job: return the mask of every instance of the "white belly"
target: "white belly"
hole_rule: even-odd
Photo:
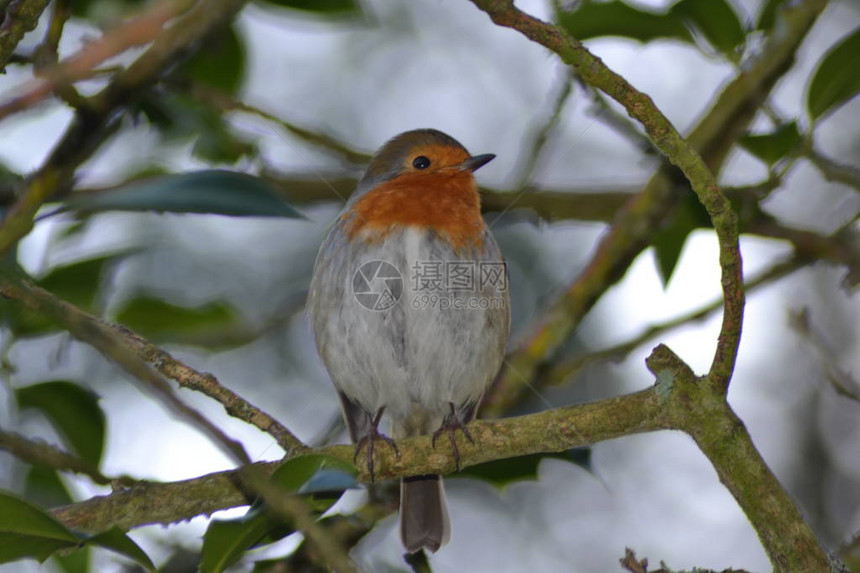
[[[408,229],[377,246],[354,246],[336,230],[321,251],[310,296],[309,307],[320,353],[337,388],[371,414],[383,406],[394,422],[405,420],[419,408],[437,423],[450,408],[476,402],[500,369],[509,327],[509,301],[505,276],[479,284],[480,263],[498,266],[502,256],[489,235],[482,253],[463,261],[442,241],[424,230]],[[355,273],[365,262],[386,261],[400,272],[402,289],[396,304],[389,298],[372,296],[390,286],[389,292],[397,296],[397,279],[355,280]],[[441,268],[443,281],[448,280],[445,262],[454,262],[457,269],[466,272],[474,264],[475,279],[471,288],[452,289],[433,283],[436,268]],[[371,292],[355,294],[369,284]],[[461,280],[453,286],[467,287],[467,282]]]

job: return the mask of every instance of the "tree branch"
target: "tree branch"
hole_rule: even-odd
[[[657,382],[646,390],[593,403],[568,406],[524,416],[491,421],[477,420],[468,425],[475,444],[464,440],[459,445],[461,467],[528,454],[560,451],[622,436],[666,429],[681,430],[691,435],[718,471],[718,475],[756,527],[763,544],[778,571],[796,573],[829,571],[829,564],[814,535],[754,447],[746,429],[725,400],[721,389],[700,379],[675,355],[661,344],[646,361]],[[250,503],[233,470],[174,483],[142,485],[53,510],[55,517],[72,528],[92,533],[116,526],[125,529],[153,523],[171,523],[198,515]],[[398,441],[399,456],[385,448],[377,450],[376,479],[389,479],[418,474],[444,474],[455,470],[455,457],[445,448],[433,449],[431,435]],[[313,453],[328,455],[352,463],[354,447],[343,445],[315,449]],[[261,476],[270,475],[280,462],[253,464]],[[366,470],[358,477],[368,480]]]
[[[91,345],[131,375],[131,380],[143,382],[140,388],[156,398],[174,415],[196,427],[209,437],[230,457],[240,464],[251,463],[241,443],[233,440],[198,411],[185,404],[177,397],[168,383],[159,373],[153,370],[118,337],[113,330],[104,323],[21,278],[14,277],[14,272],[0,273],[0,292],[5,296],[18,299],[30,308],[48,315],[64,327],[73,336]]]
[[[0,255],[7,253],[16,243],[32,229],[34,216],[42,204],[68,185],[75,171],[118,125],[118,109],[135,98],[142,89],[156,81],[160,75],[170,64],[193,53],[191,47],[210,31],[229,22],[248,0],[200,0],[170,27],[162,28],[148,49],[127,68],[117,73],[105,89],[88,99],[86,108],[77,110],[75,118],[42,167],[28,178],[23,194],[9,210],[0,229]],[[165,0],[157,6],[178,7],[174,1]]]
[[[39,18],[49,3],[49,0],[13,0],[6,5],[5,13],[0,13],[0,52],[0,71],[4,70],[15,48],[25,35],[37,26]]]
[[[652,325],[625,342],[588,354],[567,359],[553,365],[549,365],[545,372],[541,373],[534,385],[538,387],[561,385],[583,367],[598,361],[623,359],[631,352],[657,336],[680,326],[706,319],[722,307],[722,299],[719,298],[697,310],[667,321]],[[756,277],[747,281],[744,288],[747,293],[758,287],[783,277],[807,265],[809,261],[794,257],[788,260],[778,263]]]
[[[533,453],[565,451],[570,448],[627,435],[668,428],[668,418],[653,388],[644,391],[591,404],[569,406],[526,416],[489,421],[475,421],[468,426],[475,444],[464,441],[458,444],[461,467]],[[69,526],[84,532],[97,532],[113,526],[125,529],[156,523],[167,524],[223,509],[250,504],[249,498],[237,480],[237,469],[172,483],[141,483],[131,488],[56,509],[53,515]],[[398,440],[399,457],[385,448],[376,449],[375,477],[377,481],[421,474],[443,474],[455,471],[455,457],[445,448],[433,449],[430,436]],[[353,464],[354,447],[349,444],[314,449],[307,452],[332,456]],[[282,462],[253,463],[264,475],[270,475]],[[369,483],[369,476],[364,468],[358,479]]]
[[[0,273],[0,294],[17,300],[27,307],[50,315],[73,334],[101,349],[105,339],[110,339],[110,349],[120,344],[124,350],[121,354],[125,359],[130,356],[151,366],[163,375],[176,381],[183,387],[200,392],[220,402],[229,415],[246,422],[273,436],[281,447],[289,454],[299,453],[308,448],[285,427],[264,412],[219,383],[213,375],[196,371],[140,336],[121,326],[109,324],[59,299],[50,293],[34,285],[27,280],[9,273]],[[139,372],[139,366],[133,366],[134,373]]]
[[[484,415],[497,416],[518,402],[524,390],[520,378],[533,379],[538,366],[560,347],[607,288],[619,280],[636,256],[651,243],[652,236],[687,190],[664,170],[660,170],[645,187],[619,210],[610,229],[602,238],[590,262],[581,275],[545,313],[545,317],[509,358],[509,364],[487,396],[482,411]],[[802,0],[781,11],[780,33],[769,38],[757,56],[741,69],[716,98],[708,113],[690,135],[689,144],[703,154],[705,164],[716,170],[721,166],[728,149],[746,129],[747,125],[778,79],[789,69],[795,51],[817,17],[827,4],[827,0]],[[579,43],[567,36],[563,30],[527,16],[505,1],[481,0],[474,2],[502,25],[516,27],[553,51],[579,70],[583,79],[616,99],[638,120],[645,113],[652,116],[653,105],[647,97],[630,89],[628,84],[609,71]],[[725,236],[721,243],[721,257],[728,308],[724,315],[723,334],[712,366],[716,383],[727,383],[726,367],[733,362],[742,292],[738,291],[740,263],[731,253],[732,217],[725,211],[715,213],[722,222],[716,228]],[[645,126],[653,140],[666,150],[667,143],[673,155],[679,151],[677,134],[658,113]],[[698,183],[713,182],[691,149],[683,153],[688,168],[695,164]],[[718,199],[710,208],[719,210],[724,203]]]
[[[17,433],[0,430],[0,450],[4,450],[18,458],[30,464],[44,466],[57,470],[85,475],[99,485],[108,485],[114,481],[101,473],[96,466],[77,456],[73,455],[47,443],[31,440]]]

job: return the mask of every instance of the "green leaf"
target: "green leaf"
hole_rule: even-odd
[[[48,274],[34,283],[66,301],[86,310],[94,310],[98,291],[105,268],[127,254],[125,251],[60,265],[52,268]],[[0,316],[7,327],[18,337],[36,336],[56,330],[56,322],[43,313],[25,308],[16,301],[1,299],[0,304]]]
[[[7,493],[0,491],[0,563],[6,563],[29,557],[43,561],[57,550],[77,546],[80,542],[73,533],[41,509]]]
[[[141,565],[150,571],[156,571],[156,567],[144,551],[129,537],[115,526],[111,529],[88,538],[85,540],[87,544],[99,546],[110,550],[126,557]]]
[[[73,501],[65,485],[60,479],[57,471],[43,466],[32,466],[28,472],[25,481],[24,498],[40,507],[54,507],[69,504]]]
[[[15,391],[18,404],[21,409],[35,409],[41,411],[60,435],[64,437],[71,447],[80,457],[98,467],[102,456],[105,438],[105,417],[98,403],[99,398],[96,394],[71,382],[65,381],[51,381],[20,388]]]
[[[692,43],[692,37],[680,19],[671,13],[661,13],[639,9],[619,0],[612,0],[608,2],[598,2],[594,0],[585,0],[572,11],[560,11],[557,15],[557,21],[575,37],[580,40],[604,36],[617,36],[635,39],[643,43],[662,38],[675,39]]]
[[[801,141],[801,137],[795,121],[781,126],[771,133],[744,136],[739,140],[739,144],[750,153],[768,165],[771,166],[791,153]]]
[[[728,0],[680,0],[671,9],[671,13],[676,15],[685,23],[701,33],[714,48],[733,59],[738,56],[738,47],[742,45],[745,39],[745,33],[739,17]]]
[[[772,28],[777,16],[779,10],[788,0],[767,0],[760,12],[756,25],[756,29],[768,31]]]
[[[354,477],[358,474],[355,466],[333,457],[320,454],[307,454],[294,457],[288,460],[276,469],[270,480],[285,492],[300,492],[303,487],[312,482],[314,478],[327,471],[334,471]],[[353,486],[350,484],[341,489]],[[356,483],[353,478],[352,483]]]
[[[250,216],[304,218],[300,213],[279,197],[277,193],[260,179],[250,175],[222,170],[203,170],[148,179],[105,191],[74,194],[65,202],[60,211],[74,210],[88,212],[117,210],[124,211],[148,211],[182,213],[200,213],[236,216]]]
[[[222,302],[212,302],[196,307],[183,307],[174,305],[163,300],[146,296],[142,296],[129,301],[117,312],[116,321],[124,325],[148,338],[159,340],[175,340],[192,339],[196,335],[213,330],[222,330],[242,323],[237,312],[232,306]]]
[[[209,35],[203,42],[198,51],[181,66],[179,73],[186,74],[196,81],[234,95],[242,85],[246,61],[246,55],[244,46],[233,25],[226,28],[219,28],[217,33]]]
[[[860,91],[860,73],[857,66],[858,54],[860,54],[860,28],[844,38],[822,57],[814,74],[807,93],[807,107],[810,117],[815,120],[832,111],[852,98]]]
[[[476,465],[466,468],[453,477],[463,476],[476,478],[486,481],[499,488],[503,488],[513,482],[537,479],[537,472],[540,462],[545,459],[558,459],[588,468],[590,463],[590,448],[575,448],[561,453],[548,453],[534,454],[499,460]]]
[[[356,479],[356,474],[354,470],[350,471],[346,471],[339,469],[320,469],[298,489],[300,494],[321,494],[333,492],[341,493],[347,489],[357,489],[360,487]]]
[[[359,3],[354,0],[267,0],[268,3],[279,6],[326,15],[334,15],[332,14],[346,15],[361,14],[361,8]]]
[[[237,561],[245,551],[259,544],[275,526],[275,522],[262,511],[250,512],[244,517],[233,520],[211,520],[203,539],[200,568],[203,573],[219,573]]]
[[[145,116],[151,125],[161,131],[167,141],[193,138],[195,142],[192,151],[195,157],[211,163],[219,163],[234,164],[241,158],[246,156],[255,157],[258,153],[257,147],[253,141],[249,141],[234,131],[221,113],[212,107],[202,105],[188,96],[176,94],[164,94],[148,92],[139,99],[134,110]]]
[[[251,548],[276,541],[292,533],[294,528],[269,514],[265,505],[257,500],[244,517],[232,520],[212,520],[204,537],[201,559],[201,570],[205,573],[218,573],[237,561],[245,551]],[[307,496],[312,508],[321,513],[328,509],[340,496],[344,489],[357,486],[355,479],[357,472],[355,467],[336,458],[318,454],[309,454],[294,457],[284,463],[273,473],[270,480],[286,493],[312,494]]]
[[[37,285],[66,301],[88,311],[95,306],[95,299],[105,267],[109,263],[116,262],[120,257],[116,253],[112,253],[55,267],[45,276],[37,281]]]
[[[673,219],[663,228],[656,233],[652,242],[654,248],[660,275],[665,289],[668,284],[675,269],[687,239],[691,232],[698,228],[711,226],[710,218],[694,193],[690,190],[681,202]]]
[[[88,547],[83,547],[68,554],[59,554],[51,556],[51,561],[55,563],[58,568],[65,573],[89,573],[89,562],[90,552]]]

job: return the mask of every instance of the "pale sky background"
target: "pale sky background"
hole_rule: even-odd
[[[434,127],[453,135],[473,153],[496,153],[498,158],[477,174],[480,184],[509,186],[525,140],[547,115],[563,69],[555,57],[513,31],[496,27],[470,3],[461,0],[375,1],[363,2],[374,25],[338,24],[251,5],[238,20],[250,53],[243,99],[294,122],[329,132],[369,152],[397,133],[419,127]],[[581,573],[616,571],[625,547],[674,569],[736,567],[758,572],[772,569],[752,528],[691,438],[663,431],[594,445],[592,472],[555,460],[541,464],[539,480],[515,484],[500,492],[477,480],[447,479],[453,524],[453,541],[430,560],[435,571],[573,571]],[[824,329],[842,369],[860,378],[860,299],[848,297],[838,286],[843,271],[819,264],[751,295],[730,400],[770,467],[792,492],[808,491],[807,476],[827,482],[813,508],[830,545],[860,529],[860,411],[829,388],[809,346],[788,328],[787,312],[805,307]],[[309,221],[154,215],[104,215],[81,241],[46,251],[63,223],[41,223],[22,246],[22,262],[36,274],[52,262],[139,244],[158,247],[155,253],[132,257],[114,276],[116,291],[106,308],[139,289],[187,304],[228,297],[253,321],[266,316],[293,290],[306,287],[313,258],[337,204],[306,209]],[[56,338],[17,344],[10,358],[22,367],[12,386],[66,377],[86,380],[101,395],[109,426],[103,471],[160,480],[186,479],[232,466],[206,438],[170,418],[157,404],[133,390],[95,351],[72,342],[74,352],[57,350],[67,343]],[[244,347],[218,353],[170,347],[172,353],[198,370],[209,372],[285,423],[303,439],[313,439],[338,412],[335,394],[315,352],[303,314],[284,329]],[[578,345],[593,350],[624,340],[651,324],[695,309],[719,295],[717,248],[713,233],[697,232],[689,241],[668,290],[662,288],[650,250],[638,258],[622,282],[604,296],[579,329]],[[608,65],[650,96],[681,131],[690,127],[731,72],[731,67],[677,42],[640,43],[601,38],[586,43]],[[543,296],[572,281],[585,264],[604,226],[571,222],[539,225],[503,220],[493,227],[512,265],[517,337],[531,324]],[[588,101],[577,91],[568,106],[560,129],[537,168],[534,180],[549,187],[628,186],[645,182],[656,164],[587,113]],[[802,165],[765,206],[788,223],[828,233],[860,209],[860,194],[823,181],[814,169]],[[116,182],[136,166],[157,162],[178,170],[203,167],[188,156],[190,144],[163,146],[148,128],[140,125],[79,172],[85,184]],[[780,83],[773,100],[782,114],[794,116],[802,109],[807,78],[825,49],[860,24],[858,4],[834,0],[801,49],[794,70]],[[49,104],[7,120],[0,127],[0,160],[20,172],[39,166],[71,115],[60,106]],[[644,388],[653,382],[643,363],[656,339],[619,364],[591,367],[569,389],[548,391],[533,406],[556,405]],[[255,121],[242,117],[237,124],[261,143],[268,161],[284,169],[331,168],[328,157]],[[860,101],[856,99],[829,118],[816,133],[818,146],[833,158],[858,164]],[[660,337],[699,373],[710,366],[720,315]],[[276,459],[280,453],[271,438],[225,415],[219,404],[184,390],[179,395],[212,417],[256,459]],[[187,524],[134,530],[131,534],[157,562],[168,554],[167,542],[196,547],[207,522],[198,518]],[[370,571],[403,564],[394,515],[363,541],[357,555]],[[791,252],[785,243],[744,237],[742,247],[747,276]],[[758,161],[736,152],[723,172],[722,183],[745,184],[763,180],[767,172]],[[812,434],[838,471],[809,471],[806,452]],[[75,24],[64,39],[63,53],[70,54],[89,31]],[[0,95],[27,79],[14,65],[0,80]],[[536,16],[548,16],[548,4],[531,0],[517,5]],[[98,553],[100,571],[118,570],[115,556]],[[0,454],[0,488],[15,482],[4,467],[10,460]],[[28,435],[48,435],[40,426],[23,424],[15,429]],[[0,418],[9,413],[7,388],[0,388]],[[38,570],[31,565],[0,566],[2,573]],[[755,15],[758,1],[735,2],[745,13]],[[276,556],[295,540],[287,540],[262,554]],[[100,488],[76,487],[81,497],[103,492]],[[662,0],[639,3],[663,6]]]

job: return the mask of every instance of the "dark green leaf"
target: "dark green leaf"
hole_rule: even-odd
[[[767,0],[760,12],[756,27],[758,29],[767,31],[771,29],[776,19],[778,12],[787,1],[788,0]]]
[[[144,567],[150,571],[156,571],[154,564],[142,549],[130,538],[123,532],[114,526],[109,530],[86,539],[86,544],[95,545],[102,547],[129,558]]]
[[[47,275],[37,281],[37,285],[57,296],[67,302],[84,309],[89,310],[94,307],[95,299],[105,266],[109,263],[116,261],[120,257],[114,253],[71,263],[53,268]]]
[[[179,73],[188,75],[194,80],[231,94],[236,93],[241,86],[246,62],[245,48],[233,25],[226,28],[219,28],[218,33],[208,36],[195,54],[184,63]]]
[[[671,12],[680,18],[684,22],[699,32],[714,48],[733,59],[738,55],[738,47],[745,41],[745,33],[738,15],[728,0],[680,0],[671,8]]]
[[[117,254],[112,254],[56,266],[46,276],[34,282],[39,286],[48,290],[62,299],[87,310],[93,310],[104,270],[107,265],[117,260],[126,253]],[[0,304],[0,316],[7,327],[18,337],[35,336],[56,330],[55,322],[45,314],[25,308],[16,301],[1,299]]]
[[[299,488],[299,493],[304,494],[317,494],[331,492],[341,493],[347,489],[356,489],[359,487],[354,470],[349,472],[338,469],[322,469],[317,471],[314,475]]]
[[[246,515],[236,520],[212,520],[205,535],[202,552],[201,569],[204,573],[217,573],[237,561],[246,550],[256,546],[271,543],[295,531],[292,526],[284,523],[269,514],[265,505],[259,501],[254,503]],[[356,487],[355,479],[356,471],[355,467],[336,458],[317,454],[310,454],[293,457],[280,466],[272,475],[271,481],[286,493],[310,494],[307,500],[315,511],[324,512],[333,504],[346,488]],[[337,495],[328,496],[332,492]]]
[[[105,437],[105,417],[98,403],[98,395],[69,381],[51,381],[16,389],[16,396],[19,406],[22,410],[30,408],[40,410],[52,424],[58,433],[63,436],[71,447],[80,457],[98,467],[102,455]]]
[[[79,542],[73,533],[41,509],[7,493],[0,491],[0,563],[6,563],[29,557],[43,561],[58,549],[76,547]]]
[[[115,318],[118,322],[147,337],[158,340],[183,340],[192,339],[196,335],[213,330],[223,330],[240,324],[240,319],[234,308],[226,303],[214,302],[192,308],[176,306],[160,299],[143,296],[128,301],[118,312]]]
[[[204,170],[148,179],[107,191],[73,194],[65,203],[62,210],[75,210],[88,212],[116,210],[125,211],[149,211],[183,213],[201,213],[237,216],[253,216],[303,218],[301,214],[280,198],[274,190],[257,177],[235,172],[220,170]]]
[[[54,507],[69,504],[73,501],[66,487],[60,479],[57,471],[43,466],[32,466],[27,475],[25,482],[24,497],[29,501],[40,507]]]
[[[357,14],[361,12],[360,4],[355,0],[266,0],[268,3],[289,8],[305,11],[323,14],[333,14],[348,15]]]
[[[692,191],[689,191],[681,202],[677,211],[670,223],[656,233],[652,242],[654,248],[659,272],[665,288],[669,283],[677,264],[688,236],[694,229],[711,226],[710,219],[706,211]]]
[[[473,477],[487,481],[500,489],[512,483],[519,481],[536,479],[538,467],[541,461],[545,459],[560,459],[589,469],[590,465],[590,448],[576,448],[560,453],[552,453],[534,454],[499,460],[465,468],[457,476]]]
[[[307,454],[294,457],[288,460],[273,473],[271,480],[285,492],[298,492],[316,476],[322,471],[336,471],[354,477],[358,473],[354,466],[336,458],[319,454]]]
[[[51,556],[51,561],[55,563],[58,568],[65,573],[86,573],[90,572],[89,563],[90,552],[88,547],[84,547],[67,554],[59,554]]]
[[[200,568],[203,573],[219,573],[238,560],[245,551],[255,546],[263,540],[276,523],[263,512],[255,511],[242,518],[234,520],[211,520],[203,539]]]
[[[692,38],[682,21],[672,13],[660,13],[639,9],[619,0],[612,0],[608,2],[598,2],[594,0],[585,0],[572,11],[562,11],[557,14],[557,21],[576,38],[580,40],[604,36],[617,36],[631,38],[644,43],[660,38],[668,38],[691,42]]]
[[[740,145],[750,153],[764,162],[769,166],[771,166],[791,153],[801,141],[801,137],[795,121],[782,126],[769,134],[746,135],[739,140]]]
[[[255,156],[256,148],[253,144],[242,140],[231,130],[223,120],[219,120],[217,125],[201,131],[192,148],[192,154],[197,158],[212,164],[224,164],[233,165],[244,156]]]
[[[72,10],[72,14],[79,17],[88,18],[102,24],[115,24],[116,20],[121,16],[128,15],[128,7],[139,7],[143,4],[143,0],[71,0],[69,4]]]
[[[860,90],[860,74],[857,63],[860,52],[860,27],[852,33],[845,37],[826,54],[821,59],[810,83],[807,96],[807,108],[811,118],[815,120],[835,109],[855,96]]]

